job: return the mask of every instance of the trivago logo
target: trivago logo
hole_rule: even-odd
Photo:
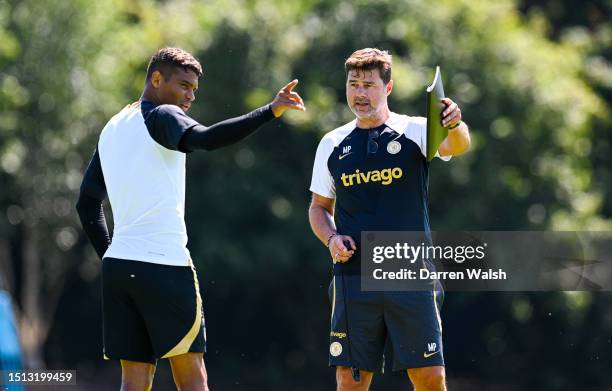
[[[393,168],[389,168],[381,170],[374,170],[363,173],[358,169],[352,174],[343,173],[340,178],[344,186],[347,187],[373,182],[381,182],[382,185],[388,185],[392,183],[394,179],[398,179],[402,177],[403,173],[402,169],[398,167]]]

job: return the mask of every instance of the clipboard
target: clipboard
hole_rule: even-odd
[[[432,82],[426,89],[427,95],[427,162],[431,161],[435,156],[439,147],[442,142],[448,135],[448,130],[441,125],[441,114],[446,106],[439,100],[445,97],[444,94],[443,84],[440,71],[440,67],[436,66],[435,76]]]

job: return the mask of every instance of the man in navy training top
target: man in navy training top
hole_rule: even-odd
[[[102,130],[94,155],[83,178],[77,209],[84,229],[102,261],[102,281],[104,358],[120,360],[122,369],[122,391],[151,389],[157,358],[168,358],[176,385],[181,390],[208,390],[207,375],[203,358],[206,342],[203,312],[196,273],[188,250],[184,214],[186,153],[198,150],[212,150],[238,142],[272,119],[280,116],[288,109],[305,110],[303,100],[293,89],[299,81],[294,80],[281,89],[271,103],[242,116],[205,127],[186,114],[194,100],[202,70],[200,63],[189,53],[177,48],[163,48],[153,55],[148,66],[144,91],[139,101],[126,107],[112,118]],[[109,235],[102,204],[108,195],[115,223],[112,241]]]
[[[406,371],[417,391],[446,390],[442,345],[442,328],[439,313],[443,292],[437,287],[431,291],[405,292],[362,292],[360,285],[360,237],[362,231],[430,231],[427,202],[429,164],[426,159],[426,119],[393,113],[388,107],[387,99],[393,88],[391,77],[392,57],[385,51],[368,48],[355,51],[345,62],[347,103],[357,119],[326,134],[317,148],[310,189],[313,195],[309,213],[310,224],[315,234],[329,249],[334,265],[334,278],[332,282],[332,313],[329,363],[336,368],[336,378],[339,390],[368,390],[374,373],[382,370],[385,342],[389,342],[393,371]],[[437,156],[444,160],[462,154],[469,148],[470,139],[467,125],[461,121],[461,110],[451,99],[445,98],[441,122],[450,131],[439,147]]]

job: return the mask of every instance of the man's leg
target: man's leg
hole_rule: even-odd
[[[193,266],[175,266],[151,264],[147,264],[145,269],[135,276],[141,280],[138,291],[134,292],[134,299],[146,324],[146,330],[153,347],[154,357],[169,359],[175,383],[179,390],[194,390],[201,391],[208,390],[206,369],[203,360],[203,354],[206,348],[204,319],[196,272]]]
[[[445,378],[445,368],[442,366],[432,366],[430,367],[416,368],[408,369],[407,372],[410,379],[414,387],[414,391],[446,391]]]
[[[346,276],[335,276],[331,286],[332,314],[330,338],[330,346],[329,365],[336,368],[336,378],[339,391],[352,390],[368,390],[374,373],[382,368],[386,333],[383,316],[383,304],[381,292],[362,292],[360,275],[348,275]],[[354,365],[359,367],[361,379],[358,383],[353,379],[351,367]]]
[[[442,333],[442,329],[438,309],[443,293],[436,291],[392,292],[386,293],[385,318],[391,343],[393,359],[393,370],[407,370],[408,375],[414,386],[414,391],[446,391]]]
[[[115,359],[120,360],[122,371],[121,391],[142,391],[151,389],[155,368],[156,361],[149,338],[145,322],[134,304],[131,293],[134,288],[134,275],[141,276],[140,270],[143,266],[143,262],[132,261],[109,258],[105,258],[102,262],[102,291],[103,313],[104,359]]]
[[[156,367],[155,365],[148,363],[124,360],[120,360],[122,369],[122,378],[121,391],[147,391],[151,390],[154,374]]]
[[[360,370],[360,374],[361,378],[359,382],[356,382],[353,377],[351,368],[343,366],[336,366],[336,378],[338,387],[337,390],[340,391],[367,391],[371,383],[373,376],[372,372]]]
[[[202,353],[187,353],[175,356],[169,358],[174,380],[179,391],[208,391],[207,374]]]

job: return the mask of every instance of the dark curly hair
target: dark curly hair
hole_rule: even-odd
[[[383,82],[387,84],[391,79],[392,56],[386,51],[374,48],[366,48],[355,51],[345,62],[345,70],[348,77],[348,73],[353,70],[357,70],[361,71],[368,70],[379,69],[380,75]]]
[[[167,47],[159,50],[152,56],[149,62],[147,70],[147,80],[149,80],[154,71],[159,71],[163,76],[165,80],[169,80],[172,74],[175,73],[176,68],[183,68],[185,71],[190,70],[194,72],[198,77],[202,77],[202,68],[200,64],[193,56],[193,55],[179,48]]]

